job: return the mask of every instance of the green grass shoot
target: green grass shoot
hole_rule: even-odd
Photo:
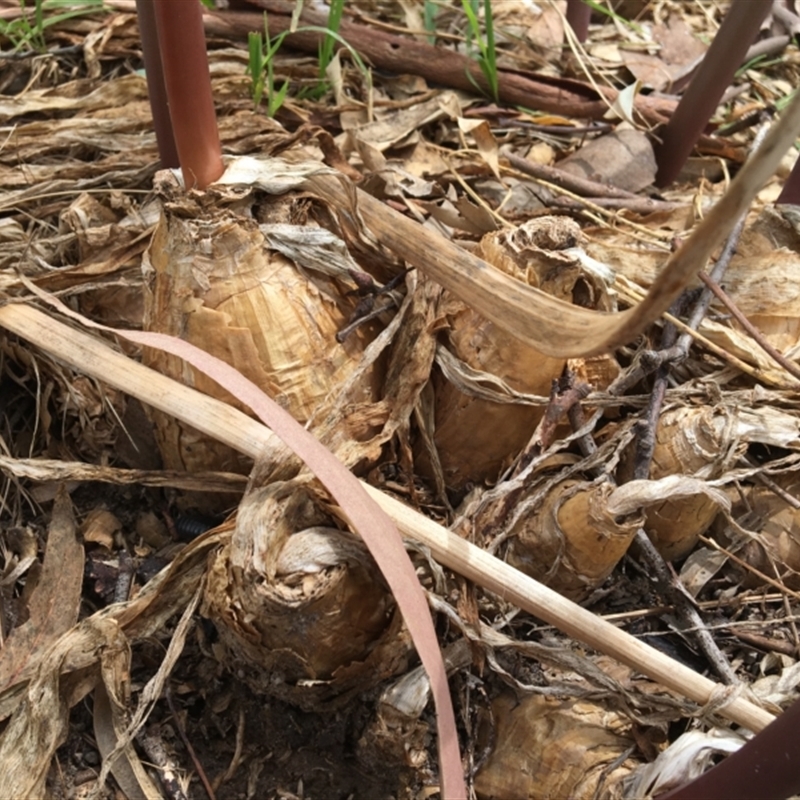
[[[345,4],[344,0],[330,0],[329,12],[326,27],[327,34],[319,46],[318,63],[318,69],[319,79],[318,84],[313,94],[316,98],[322,96],[329,88],[326,78],[326,74],[333,57]]]
[[[272,118],[283,104],[289,87],[289,81],[285,80],[280,88],[276,88],[274,74],[274,58],[288,32],[284,32],[273,39],[269,37],[268,19],[266,11],[264,17],[264,33],[254,32],[248,33],[248,61],[247,72],[251,80],[251,94],[254,104],[254,108],[258,109],[266,89],[267,103],[267,115]]]
[[[276,87],[274,75],[274,58],[286,37],[294,32],[314,32],[326,34],[326,38],[343,46],[350,54],[355,64],[367,83],[371,83],[371,75],[366,65],[358,54],[339,34],[328,27],[314,26],[303,26],[285,31],[273,38],[269,34],[267,13],[264,13],[264,33],[252,32],[248,35],[248,63],[246,71],[251,81],[251,94],[254,104],[254,108],[258,108],[265,94],[267,101],[267,114],[271,117],[279,110],[285,99],[289,86],[289,80],[284,81],[280,88]],[[315,97],[320,88],[319,84],[314,90]],[[333,44],[330,45],[330,55],[332,59]],[[324,76],[325,72],[320,65],[320,74]],[[328,90],[327,82],[323,87],[323,92]],[[336,0],[337,3],[343,4],[343,0]]]
[[[468,53],[474,53],[481,70],[489,86],[489,94],[496,103],[499,99],[499,82],[491,0],[483,0],[485,33],[482,35],[480,22],[478,16],[479,0],[462,0],[462,6],[468,21],[467,40],[467,47]]]
[[[583,0],[586,5],[590,6],[593,11],[608,17],[624,25],[640,34],[644,33],[642,27],[636,23],[627,19],[616,12],[611,7],[607,7],[595,0]]]
[[[438,9],[436,0],[424,0],[423,17],[423,24],[424,28],[428,33],[427,39],[429,44],[435,45],[436,41],[436,16]]]
[[[35,0],[32,19],[26,12],[27,6],[25,0],[19,0],[23,14],[19,18],[11,20],[0,20],[0,37],[7,39],[15,52],[28,48],[45,53],[47,49],[45,38],[46,29],[65,20],[106,10],[102,0]]]

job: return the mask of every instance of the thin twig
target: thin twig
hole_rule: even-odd
[[[798,653],[797,646],[784,641],[779,640],[758,634],[740,631],[731,628],[725,630],[731,635],[743,642],[751,646],[770,652],[778,652],[793,657],[797,657]]]
[[[563,377],[553,383],[549,401],[544,414],[528,443],[518,458],[516,467],[513,474],[517,474],[527,467],[535,457],[542,453],[554,440],[557,426],[565,414],[578,403],[589,395],[591,388],[588,384],[575,380],[574,373],[567,371]]]
[[[535,178],[544,180],[582,196],[597,198],[641,199],[639,195],[616,187],[573,175],[557,168],[542,164],[538,164],[513,153],[505,152],[503,154],[510,164],[520,171]]]
[[[43,52],[35,50],[0,52],[0,60],[20,60],[38,58],[45,56],[60,56],[78,54],[82,53],[84,48],[83,44],[53,48]]]
[[[646,420],[641,422],[634,468],[634,479],[648,479],[656,435],[656,429],[671,367],[685,359],[692,341],[691,335],[685,331],[678,339],[675,326],[667,322],[662,333],[661,348],[649,354],[652,358],[641,358],[634,374],[641,369],[642,377],[648,372],[655,371],[656,375]],[[729,684],[738,683],[735,674],[705,626],[690,596],[686,594],[678,578],[666,563],[645,532],[640,528],[635,536],[640,556],[656,580],[665,596],[675,606],[682,629],[692,628],[698,645],[721,678]],[[744,215],[736,224],[726,240],[723,250],[713,270],[714,274],[723,275],[734,253],[744,225]],[[711,302],[711,292],[706,289],[696,301],[687,324],[691,331],[698,328]],[[615,382],[608,390],[613,393],[623,391],[631,379],[629,374],[626,380]],[[690,296],[684,295],[684,303]]]
[[[692,628],[695,640],[718,675],[728,684],[734,684],[738,682],[735,674],[728,661],[715,642],[693,604],[693,600],[683,588],[677,575],[669,567],[644,530],[640,528],[635,535],[640,557],[658,583],[663,594],[675,606],[680,626],[685,631]],[[671,366],[668,361],[656,369],[653,389],[645,418],[638,423],[639,433],[634,461],[633,480],[641,480],[650,478],[650,467],[656,442],[656,432],[667,387]],[[674,325],[667,323],[662,332],[661,349],[669,351],[677,340],[677,332]],[[676,316],[681,313],[684,298],[680,298],[670,311]]]
[[[230,780],[235,774],[243,760],[245,724],[246,720],[244,708],[240,708],[239,710],[234,752],[230,763],[225,772],[214,779],[213,784],[215,790],[219,789],[222,785]]]
[[[794,509],[800,509],[800,501],[784,489],[778,484],[766,475],[759,472],[753,477],[767,488],[782,499]],[[745,457],[744,461],[750,466],[757,466],[753,459]]]
[[[728,549],[718,544],[715,540],[700,534],[699,540],[703,543],[723,554],[729,559],[745,570],[753,574],[760,580],[765,582],[777,589],[783,594],[792,596],[796,600],[800,600],[800,593],[794,591],[785,586],[783,582],[770,577],[739,557]]]
[[[608,393],[620,395],[666,362],[679,363],[686,358],[693,339],[692,333],[698,329],[710,306],[713,296],[709,288],[705,288],[695,303],[692,311],[685,324],[686,329],[671,348],[658,351],[645,352],[634,367],[622,375],[609,386]],[[743,215],[738,221],[727,238],[720,255],[711,272],[711,276],[717,281],[722,278],[736,250],[737,245],[744,228],[745,217]]]
[[[134,563],[129,553],[123,548],[119,554],[119,569],[114,591],[114,602],[124,602],[129,599],[135,570]]]
[[[722,288],[706,273],[701,272],[697,275],[710,290],[725,306],[731,314],[752,338],[769,356],[794,377],[800,379],[800,367],[788,359],[766,340],[764,336],[746,317]]]
[[[207,794],[209,800],[216,800],[216,795],[201,764],[181,722],[179,715],[173,701],[168,681],[164,688],[164,693],[172,715],[178,733],[191,758],[195,768]]]
[[[577,432],[583,428],[586,423],[582,407],[580,403],[576,403],[569,408],[567,413],[570,424],[573,430]],[[577,439],[577,443],[583,455],[588,458],[596,452],[597,446],[590,433],[586,432]]]
[[[157,767],[162,786],[170,800],[187,800],[187,795],[182,786],[179,767],[174,763],[174,759],[170,756],[158,726],[152,726],[147,732],[141,731],[136,737],[137,742],[141,745],[149,760]]]
[[[560,208],[577,211],[581,211],[590,204],[594,206],[608,210],[625,210],[644,215],[660,211],[673,211],[679,208],[686,208],[688,203],[655,200],[651,198],[643,197],[620,198],[608,197],[594,197],[588,196],[577,201],[570,200],[566,198],[553,198],[553,204]]]

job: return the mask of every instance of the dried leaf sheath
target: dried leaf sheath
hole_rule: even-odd
[[[258,693],[277,696],[309,710],[341,704],[356,691],[362,691],[403,668],[412,646],[392,597],[365,546],[356,536],[332,526],[332,520],[320,510],[310,488],[303,479],[251,487],[240,505],[231,542],[212,558],[203,611],[216,622],[222,642],[228,647],[246,680]]]
[[[434,377],[436,426],[434,438],[447,487],[459,490],[468,482],[496,479],[501,468],[517,455],[529,439],[544,412],[543,406],[530,405],[515,398],[513,393],[545,397],[549,396],[552,382],[561,375],[566,359],[547,356],[516,338],[449,294],[441,309],[449,322],[446,347],[453,357],[449,376],[438,374]],[[563,217],[541,217],[525,223],[516,230],[490,233],[483,238],[476,253],[503,273],[567,302],[572,302],[576,291],[590,307],[608,309],[611,304],[603,279],[584,270],[574,248],[582,241],[581,229],[573,220]],[[496,391],[496,400],[488,397],[487,389]]]
[[[519,515],[511,529],[512,537],[505,557],[509,563],[566,596],[575,599],[581,599],[603,583],[626,552],[642,522],[642,514],[617,515],[608,510],[608,499],[614,488],[609,482],[590,483],[568,478],[550,487],[539,506],[529,514]]]
[[[167,200],[145,260],[151,269],[144,328],[180,336],[237,368],[303,423],[356,368],[367,334],[359,329],[340,345],[335,334],[346,324],[348,301],[325,294],[286,257],[269,248],[255,221],[226,207],[221,196],[197,196]],[[192,471],[211,469],[242,471],[247,468],[234,453],[168,418],[158,417],[158,430],[165,466]],[[171,356],[146,349],[144,361],[190,385],[238,406],[217,384]],[[364,377],[366,396],[371,395],[370,374]]]

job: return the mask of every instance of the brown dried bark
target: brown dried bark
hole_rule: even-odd
[[[338,32],[369,64],[376,68],[402,74],[422,75],[431,83],[474,92],[476,84],[489,95],[489,87],[476,61],[452,50],[431,45],[355,23],[343,21]],[[499,99],[504,103],[580,118],[601,118],[618,95],[616,90],[604,87],[601,94],[589,84],[566,78],[548,77],[524,70],[499,69]],[[263,14],[243,11],[230,11],[223,14],[210,14],[205,17],[206,33],[234,37],[263,28]],[[676,105],[674,101],[640,95],[636,99],[634,108],[648,124],[661,124],[670,116]],[[289,29],[294,4],[278,0],[257,0],[253,4],[268,11],[270,32],[273,37]],[[286,38],[285,45],[316,55],[324,34],[299,30]],[[298,24],[326,27],[327,20],[324,14],[305,10]]]

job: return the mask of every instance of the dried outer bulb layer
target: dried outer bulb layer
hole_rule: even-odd
[[[570,478],[549,486],[540,502],[521,514],[517,513],[506,552],[506,560],[512,565],[571,599],[581,599],[603,583],[627,550],[644,518],[638,509],[625,513],[609,510],[609,499],[614,491],[613,484],[604,481],[592,483]]]
[[[503,693],[492,704],[495,744],[488,759],[475,778],[474,787],[479,800],[544,800],[548,798],[569,798],[573,800],[591,800],[596,797],[617,798],[622,797],[620,782],[634,769],[635,763],[625,756],[634,743],[629,736],[630,723],[622,716],[589,701],[553,698],[534,695],[519,699],[511,693]]]
[[[449,364],[440,363],[443,372],[434,374],[435,412],[434,442],[439,454],[445,486],[458,491],[468,482],[495,480],[503,465],[516,456],[529,439],[544,410],[543,405],[534,405],[517,395],[549,397],[552,381],[561,375],[566,360],[547,357],[511,336],[450,295],[446,295],[441,309],[449,324],[445,345]],[[481,240],[476,253],[498,269],[559,298],[591,307],[610,310],[613,304],[607,288],[608,273],[585,257],[579,247],[582,237],[578,224],[566,217],[541,217],[525,223],[517,229],[492,232]],[[423,458],[422,470],[429,470]]]
[[[296,480],[250,489],[241,503],[230,545],[222,549],[211,562],[204,600],[204,613],[214,621],[225,649],[223,654],[256,692],[269,694],[313,711],[337,706],[405,668],[411,647],[401,617],[374,561],[359,538],[333,527],[329,518],[320,510],[310,490]]]
[[[738,459],[751,443],[758,442],[778,447],[797,449],[800,444],[800,426],[796,417],[767,407],[747,409],[733,404],[722,403],[715,406],[673,408],[662,414],[657,431],[650,476],[654,480],[673,475],[692,476],[706,481],[720,478]],[[679,559],[688,554],[695,545],[699,535],[707,531],[719,510],[719,503],[712,495],[700,493],[683,498],[672,498],[647,509],[645,529],[655,545],[667,560]]]
[[[148,280],[145,329],[179,336],[237,368],[303,423],[358,365],[367,333],[359,328],[341,344],[334,337],[346,325],[353,302],[333,279],[321,275],[312,279],[288,258],[270,247],[255,220],[231,209],[233,202],[224,195],[225,189],[171,196],[165,185],[163,211],[144,261]],[[203,470],[245,471],[239,457],[228,449],[169,418],[157,416],[157,432],[165,467],[193,472]],[[145,363],[200,390],[236,405],[215,383],[174,357],[158,352],[145,351]],[[292,210],[276,207],[271,213],[290,215]],[[370,398],[374,387],[366,385],[363,393]],[[291,204],[288,196],[274,202]]]

